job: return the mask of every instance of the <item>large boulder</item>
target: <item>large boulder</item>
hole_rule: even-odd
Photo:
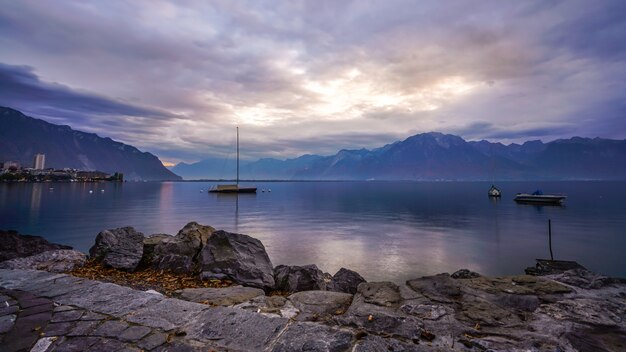
[[[340,292],[352,294],[356,294],[358,285],[366,281],[363,277],[356,272],[345,268],[341,268],[332,278],[328,285],[327,290],[336,292]]]
[[[52,250],[65,249],[72,249],[72,247],[68,246],[51,243],[39,236],[23,235],[20,234],[15,231],[6,231],[0,230],[0,262],[15,258],[26,257]]]
[[[324,274],[314,263],[309,265],[299,266],[293,266],[279,265],[274,269],[275,285],[276,290],[292,293],[296,292],[314,290],[326,290],[326,284],[324,278]]]
[[[199,263],[202,279],[228,279],[240,285],[262,288],[267,291],[274,289],[273,266],[263,245],[259,240],[243,234],[231,233],[220,230],[214,232],[208,239],[199,256]]]
[[[48,251],[27,257],[11,259],[0,263],[0,269],[21,269],[40,270],[59,273],[70,271],[77,267],[82,267],[86,261],[86,255],[74,250],[63,249]]]
[[[137,232],[133,227],[125,227],[121,228],[107,230],[100,232],[96,238],[95,244],[90,248],[89,252],[91,257],[103,263],[104,265],[123,270],[131,271],[135,270],[141,259],[143,254],[143,246],[144,236],[141,232]]]
[[[190,222],[184,228],[180,230],[176,236],[162,237],[160,241],[153,247],[152,256],[152,263],[155,268],[169,270],[177,272],[190,272],[194,271],[197,260],[201,250],[215,229],[209,226],[201,225],[195,222]]]

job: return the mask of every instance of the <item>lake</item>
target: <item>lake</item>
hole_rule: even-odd
[[[498,182],[497,186],[504,192],[501,200],[487,198],[490,183],[480,182],[258,182],[259,193],[251,195],[212,194],[205,191],[214,183],[204,182],[132,183],[72,183],[0,184],[0,229],[15,229],[22,233],[40,235],[53,242],[70,245],[86,253],[100,230],[131,225],[145,234],[164,233],[174,234],[188,222],[194,221],[228,231],[249,234],[263,242],[274,265],[282,264],[299,265],[314,263],[323,270],[333,274],[342,266],[355,270],[369,280],[387,280],[399,282],[424,275],[455,271],[460,268],[467,268],[488,275],[519,274],[537,258],[549,258],[547,222],[551,218],[553,227],[553,250],[555,259],[574,260],[591,269],[609,275],[626,277],[626,182]],[[517,204],[512,200],[516,192],[531,192],[539,188],[546,193],[563,193],[569,195],[563,206],[538,206]],[[272,192],[259,192],[264,188]]]

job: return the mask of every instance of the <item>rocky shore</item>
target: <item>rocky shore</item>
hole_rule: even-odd
[[[540,262],[525,275],[489,277],[464,269],[455,272],[417,278],[402,284],[390,282],[368,282],[356,272],[343,268],[333,275],[323,272],[314,264],[301,266],[283,265],[274,266],[260,241],[247,235],[226,232],[193,222],[188,224],[175,235],[159,234],[147,236],[130,227],[102,231],[97,236],[88,256],[64,246],[51,244],[39,237],[23,236],[13,232],[0,232],[0,351],[80,351],[84,350],[231,351],[626,351],[626,280],[597,275],[574,263]],[[76,276],[85,263],[129,276],[153,273],[155,281],[180,275],[183,285],[176,291],[142,290]],[[214,287],[184,285],[187,279],[203,283],[215,283]]]

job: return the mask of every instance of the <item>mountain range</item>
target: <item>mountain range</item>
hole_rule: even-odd
[[[24,166],[32,166],[35,153],[44,153],[46,157],[46,167],[59,168],[72,168],[84,170],[96,170],[110,173],[119,172],[124,173],[125,180],[178,180],[182,178],[166,168],[156,156],[147,152],[142,152],[135,147],[90,133],[74,130],[68,126],[49,123],[45,121],[27,116],[16,110],[5,107],[0,107],[0,161],[18,161]]]
[[[528,141],[522,144],[513,143],[508,145],[486,141],[467,141],[455,135],[432,132],[414,135],[403,140],[374,149],[341,150],[333,156],[305,155],[293,159],[281,160],[269,158],[240,163],[241,179],[333,180],[550,180],[575,180],[586,179],[621,180],[626,179],[626,140],[575,137],[568,139],[560,139],[547,143],[537,140]],[[209,179],[232,178],[235,174],[235,161],[213,158],[190,164],[180,163],[171,170],[187,179]]]

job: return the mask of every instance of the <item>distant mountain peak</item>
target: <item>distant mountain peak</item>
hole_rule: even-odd
[[[24,165],[30,165],[35,151],[46,153],[46,166],[57,168],[69,168],[97,170],[109,173],[122,172],[127,180],[177,180],[182,179],[163,166],[159,159],[153,154],[146,152],[142,152],[133,146],[116,141],[107,137],[103,138],[94,133],[90,133],[74,130],[68,126],[56,125],[37,118],[30,117],[12,108],[0,107],[0,161],[11,160],[18,160]]]

